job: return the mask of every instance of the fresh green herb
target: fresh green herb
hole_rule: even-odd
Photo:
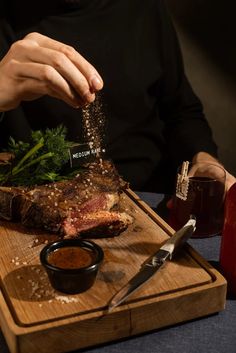
[[[56,128],[43,131],[40,130],[32,132],[31,141],[29,144],[21,141],[17,142],[11,137],[9,141],[8,152],[12,153],[14,156],[11,163],[0,165],[0,185],[26,185],[26,186],[43,184],[47,182],[53,182],[72,177],[79,171],[73,171],[69,170],[69,173],[66,173],[66,166],[69,160],[69,148],[74,144],[66,139],[66,128],[60,125]]]

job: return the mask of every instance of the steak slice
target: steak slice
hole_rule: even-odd
[[[67,217],[62,224],[63,233],[68,237],[73,237],[79,234],[84,237],[105,237],[116,236],[126,229],[128,225],[132,223],[132,217],[124,212],[111,211],[101,210],[103,211],[98,211],[81,215],[75,215],[78,217]]]
[[[35,187],[32,189],[0,187],[0,217],[10,220],[19,219],[23,225],[33,228],[40,228],[52,232],[61,234],[66,237],[83,236],[105,236],[116,236],[126,229],[132,221],[132,217],[125,213],[114,209],[119,202],[121,192],[127,187],[127,183],[122,180],[111,163],[99,160],[99,163],[90,163],[87,168],[77,175],[74,179]]]

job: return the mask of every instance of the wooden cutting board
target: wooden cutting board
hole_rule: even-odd
[[[39,261],[39,254],[45,243],[52,240],[55,236],[37,231],[28,230],[18,224],[0,222],[0,273],[1,281],[0,304],[0,324],[11,353],[53,353],[66,352],[77,349],[103,343],[207,315],[224,309],[226,293],[226,280],[187,244],[173,261],[167,263],[165,267],[125,302],[108,314],[107,305],[112,296],[138,271],[142,263],[159,248],[168,237],[173,234],[173,230],[155,213],[130,190],[122,196],[122,208],[134,216],[134,223],[118,237],[106,239],[99,239],[93,240],[103,248],[105,257],[94,286],[84,293],[76,295],[66,295],[54,291],[49,284],[47,276]]]

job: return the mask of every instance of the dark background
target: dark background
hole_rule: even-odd
[[[204,105],[206,115],[213,130],[214,136],[219,148],[219,155],[221,160],[232,173],[236,176],[236,41],[235,37],[236,29],[236,0],[166,0],[170,12],[172,17],[179,37],[184,59],[186,71],[188,77],[195,91],[202,101]]]

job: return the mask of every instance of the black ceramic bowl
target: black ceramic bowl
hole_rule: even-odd
[[[98,245],[91,241],[76,239],[67,239],[65,240],[57,241],[47,245],[40,251],[40,259],[41,263],[45,268],[47,272],[51,285],[57,290],[64,293],[73,294],[84,292],[94,284],[98,270],[104,256],[103,250]]]

